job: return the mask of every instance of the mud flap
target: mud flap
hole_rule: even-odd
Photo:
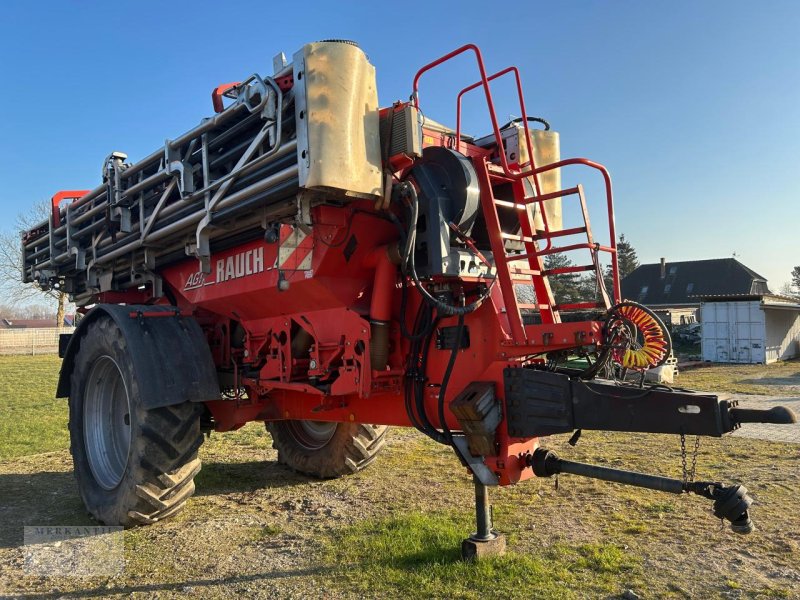
[[[81,340],[91,323],[102,317],[111,318],[121,331],[129,349],[141,401],[144,407],[149,409],[180,404],[188,401],[199,402],[220,399],[220,389],[212,356],[205,335],[196,320],[191,317],[181,316],[175,307],[168,306],[120,305],[101,304],[95,307],[82,319],[77,329],[70,339],[64,354],[57,390],[56,397],[68,397],[70,393],[70,383],[75,358],[80,349]]]

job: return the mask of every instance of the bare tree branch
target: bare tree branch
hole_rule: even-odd
[[[49,203],[44,199],[32,205],[27,212],[18,214],[12,231],[0,234],[0,298],[10,305],[11,310],[18,312],[26,307],[36,304],[42,305],[42,299],[62,316],[66,305],[66,294],[57,290],[43,290],[34,283],[22,283],[23,270],[22,265],[22,251],[21,236],[23,232],[30,229],[48,219],[49,211]]]

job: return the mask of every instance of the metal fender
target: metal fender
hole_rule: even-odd
[[[220,398],[220,390],[215,367],[207,341],[200,326],[194,318],[180,315],[174,307],[158,306],[100,304],[87,313],[70,339],[64,354],[56,393],[56,397],[68,397],[70,393],[70,384],[75,358],[80,350],[81,341],[90,325],[99,318],[109,316],[119,328],[128,348],[143,405],[148,409],[179,404],[189,401],[202,402]]]

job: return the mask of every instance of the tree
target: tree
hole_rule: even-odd
[[[598,302],[602,300],[602,296],[597,278],[593,270],[583,274],[575,273],[566,273],[548,276],[548,280],[557,304],[564,304],[582,302]],[[639,266],[639,262],[636,251],[622,233],[617,242],[618,264],[620,280]],[[557,253],[544,256],[544,269],[549,270],[574,266],[572,261],[565,253]],[[606,268],[603,278],[607,294],[611,297],[613,293],[611,265]],[[522,302],[535,303],[535,295],[528,285],[519,295]]]
[[[563,304],[577,302],[581,300],[581,287],[580,276],[574,273],[550,275],[548,278],[553,296],[558,304]],[[545,269],[549,270],[574,266],[573,262],[563,253],[545,255],[544,264]]]
[[[48,219],[50,207],[48,201],[41,201],[33,205],[28,212],[17,215],[13,231],[3,233],[0,237],[0,280],[2,284],[0,292],[6,301],[11,304],[17,312],[25,311],[25,307],[32,304],[40,304],[39,300],[46,298],[55,303],[57,307],[56,312],[57,326],[62,327],[66,310],[67,294],[61,291],[53,289],[45,291],[40,288],[34,283],[22,284],[22,257],[21,236],[23,232]]]
[[[620,234],[617,243],[617,258],[619,275],[620,281],[635,270],[640,264],[635,250],[630,242],[626,239],[624,234]],[[604,275],[604,282],[609,295],[612,293],[613,285],[613,279],[611,265],[608,265]]]
[[[795,292],[795,293],[800,294],[800,266],[795,266],[791,273],[791,285]]]
[[[635,270],[640,265],[636,251],[626,238],[624,234],[621,234],[617,243],[617,256],[620,279],[624,278]]]
[[[800,297],[800,291],[790,282],[784,282],[778,290],[779,294],[789,297],[793,297],[797,298]]]

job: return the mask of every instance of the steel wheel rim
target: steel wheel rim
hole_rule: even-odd
[[[90,468],[97,483],[106,490],[111,490],[118,486],[124,475],[127,465],[131,442],[130,409],[129,395],[120,368],[110,356],[102,356],[96,360],[92,367],[86,384],[83,416],[86,453]]]
[[[295,439],[302,447],[308,450],[318,450],[326,446],[334,436],[338,423],[331,422],[306,420],[288,421],[289,428]]]

